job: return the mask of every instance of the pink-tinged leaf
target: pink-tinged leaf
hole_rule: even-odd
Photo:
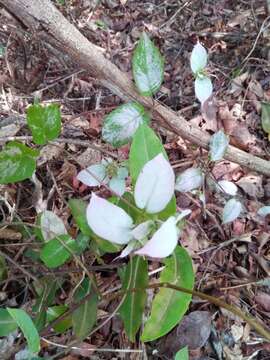
[[[88,223],[92,230],[100,237],[113,243],[120,244],[125,244],[129,242],[132,237],[131,232],[131,228],[133,223],[132,219],[124,210],[108,201],[97,196],[93,193],[89,204],[87,208],[87,214],[86,214]]]
[[[145,164],[140,173],[135,186],[135,191],[134,193],[136,205],[141,209],[145,209],[148,214],[157,213],[163,210],[167,205],[171,199],[174,193],[174,188],[175,176],[172,168],[169,163],[164,157],[162,153],[161,153],[155,157],[151,160]]]
[[[175,223],[176,222],[175,217],[170,217],[167,221],[163,223],[161,227],[155,233],[151,239],[147,242],[145,246],[134,252],[138,255],[148,256],[154,258],[163,258],[171,255],[175,248],[177,244],[179,231]]]

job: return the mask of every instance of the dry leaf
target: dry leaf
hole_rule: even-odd
[[[270,294],[268,294],[264,292],[259,292],[255,295],[254,299],[257,304],[259,304],[262,309],[268,312],[270,311]]]
[[[174,354],[181,348],[187,345],[189,349],[195,349],[200,348],[205,345],[210,335],[211,329],[211,314],[206,311],[194,311],[184,317],[176,329],[173,330],[167,337],[160,341],[160,353],[166,353],[166,357],[167,356]]]
[[[253,175],[248,175],[244,177],[242,177],[238,182],[237,180],[237,185],[247,194],[251,197],[254,198],[260,198],[264,197],[264,190],[262,186],[262,176],[251,174]]]

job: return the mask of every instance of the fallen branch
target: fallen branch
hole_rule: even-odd
[[[77,28],[66,19],[49,0],[0,0],[0,3],[23,24],[37,34],[40,39],[49,43],[64,53],[69,55],[74,62],[81,65],[85,69],[89,71],[91,75],[98,79],[102,85],[106,87],[116,94],[124,100],[135,100],[151,110],[153,117],[160,119],[168,127],[178,135],[192,143],[207,149],[208,147],[210,136],[196,127],[192,126],[182,117],[178,115],[173,111],[147,97],[143,97],[138,94],[131,80],[103,55],[98,48],[84,37]],[[235,147],[230,145],[225,155],[226,159],[248,168],[266,175],[270,175],[270,162],[261,158],[254,156]]]

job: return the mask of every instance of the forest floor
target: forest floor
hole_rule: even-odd
[[[269,141],[261,126],[261,102],[270,100],[270,21],[265,2],[261,0],[181,0],[130,0],[62,1],[55,4],[70,22],[75,24],[88,39],[101,48],[104,54],[123,71],[131,74],[131,53],[142,31],[147,32],[165,58],[165,73],[163,85],[156,97],[159,101],[180,114],[204,131],[213,134],[217,129],[224,128],[234,146],[269,160],[270,156]],[[100,140],[103,117],[121,103],[119,98],[101,86],[67,57],[38,40],[36,36],[27,34],[17,26],[16,20],[0,9],[0,138],[14,136],[30,136],[25,124],[26,107],[38,97],[43,104],[56,103],[61,105],[63,129],[60,137],[66,140],[57,147],[46,144],[39,159],[35,182],[28,180],[8,186],[0,185],[0,218],[5,222],[18,218],[27,223],[34,223],[37,214],[44,205],[61,217],[72,233],[76,234],[76,228],[70,221],[70,211],[66,201],[72,197],[89,199],[91,191],[75,180],[80,167],[73,161],[74,155],[84,167],[94,164],[111,154],[121,162],[128,158],[129,145],[115,150]],[[257,209],[270,203],[270,179],[229,161],[221,161],[212,167],[208,165],[206,153],[159,127],[154,118],[152,125],[161,138],[176,174],[195,164],[200,166],[217,180],[228,180],[237,184],[239,197],[245,209],[241,217],[227,225],[222,225],[220,217],[224,203],[220,195],[206,188],[205,193],[208,213],[191,193],[178,195],[177,202],[183,208],[190,208],[192,213],[181,236],[180,242],[192,256],[196,275],[196,288],[244,309],[266,325],[270,326],[270,281],[266,281],[270,274],[269,222],[257,215]],[[194,298],[187,314],[185,328],[158,341],[145,344],[129,342],[117,315],[107,324],[92,335],[89,344],[98,348],[141,349],[144,354],[98,353],[81,350],[71,352],[62,359],[73,360],[82,358],[99,359],[172,359],[167,349],[189,345],[191,359],[233,359],[270,359],[270,346],[246,324],[235,316],[204,301]],[[46,274],[47,268],[34,261],[35,239],[30,240],[18,227],[0,229],[0,250],[7,267],[7,275],[0,274],[0,306],[26,306],[32,302],[28,278],[20,269],[25,269],[40,275]],[[190,66],[190,54],[198,39],[209,51],[209,70],[214,86],[214,96],[202,110],[194,94],[194,81]],[[77,264],[70,264],[50,273],[66,278],[67,285],[59,295],[58,303],[65,302],[80,274],[71,271]],[[98,274],[99,285],[105,292],[120,285],[116,272],[109,270]],[[99,316],[113,312],[115,302],[102,304]],[[56,343],[66,343],[69,334],[49,338]],[[103,257],[104,264],[111,264],[116,254],[108,254]],[[85,140],[100,145],[101,151],[84,145]],[[84,259],[87,264],[96,264],[90,252]],[[44,342],[42,347],[50,353],[50,346]],[[108,195],[107,189],[101,189],[100,194]],[[10,257],[18,265],[11,264],[6,256]],[[198,310],[196,318],[188,316]],[[158,355],[152,355],[154,349],[158,349]],[[153,270],[159,266],[154,264]]]

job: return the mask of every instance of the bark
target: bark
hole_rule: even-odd
[[[49,0],[0,0],[1,4],[22,23],[43,40],[48,42],[62,52],[69,55],[74,62],[81,65],[85,69],[90,72],[92,76],[98,79],[102,85],[108,88],[124,100],[134,100],[139,102],[151,111],[154,118],[161,120],[166,123],[166,126],[180,136],[192,143],[207,149],[208,147],[210,136],[196,127],[190,125],[183,117],[178,115],[173,111],[160,104],[138,94],[132,82],[125,73],[122,72],[100,52],[98,48],[84,37],[77,28],[66,19]],[[226,153],[225,158],[238,164],[266,175],[270,175],[270,162],[250,154],[230,145]]]

